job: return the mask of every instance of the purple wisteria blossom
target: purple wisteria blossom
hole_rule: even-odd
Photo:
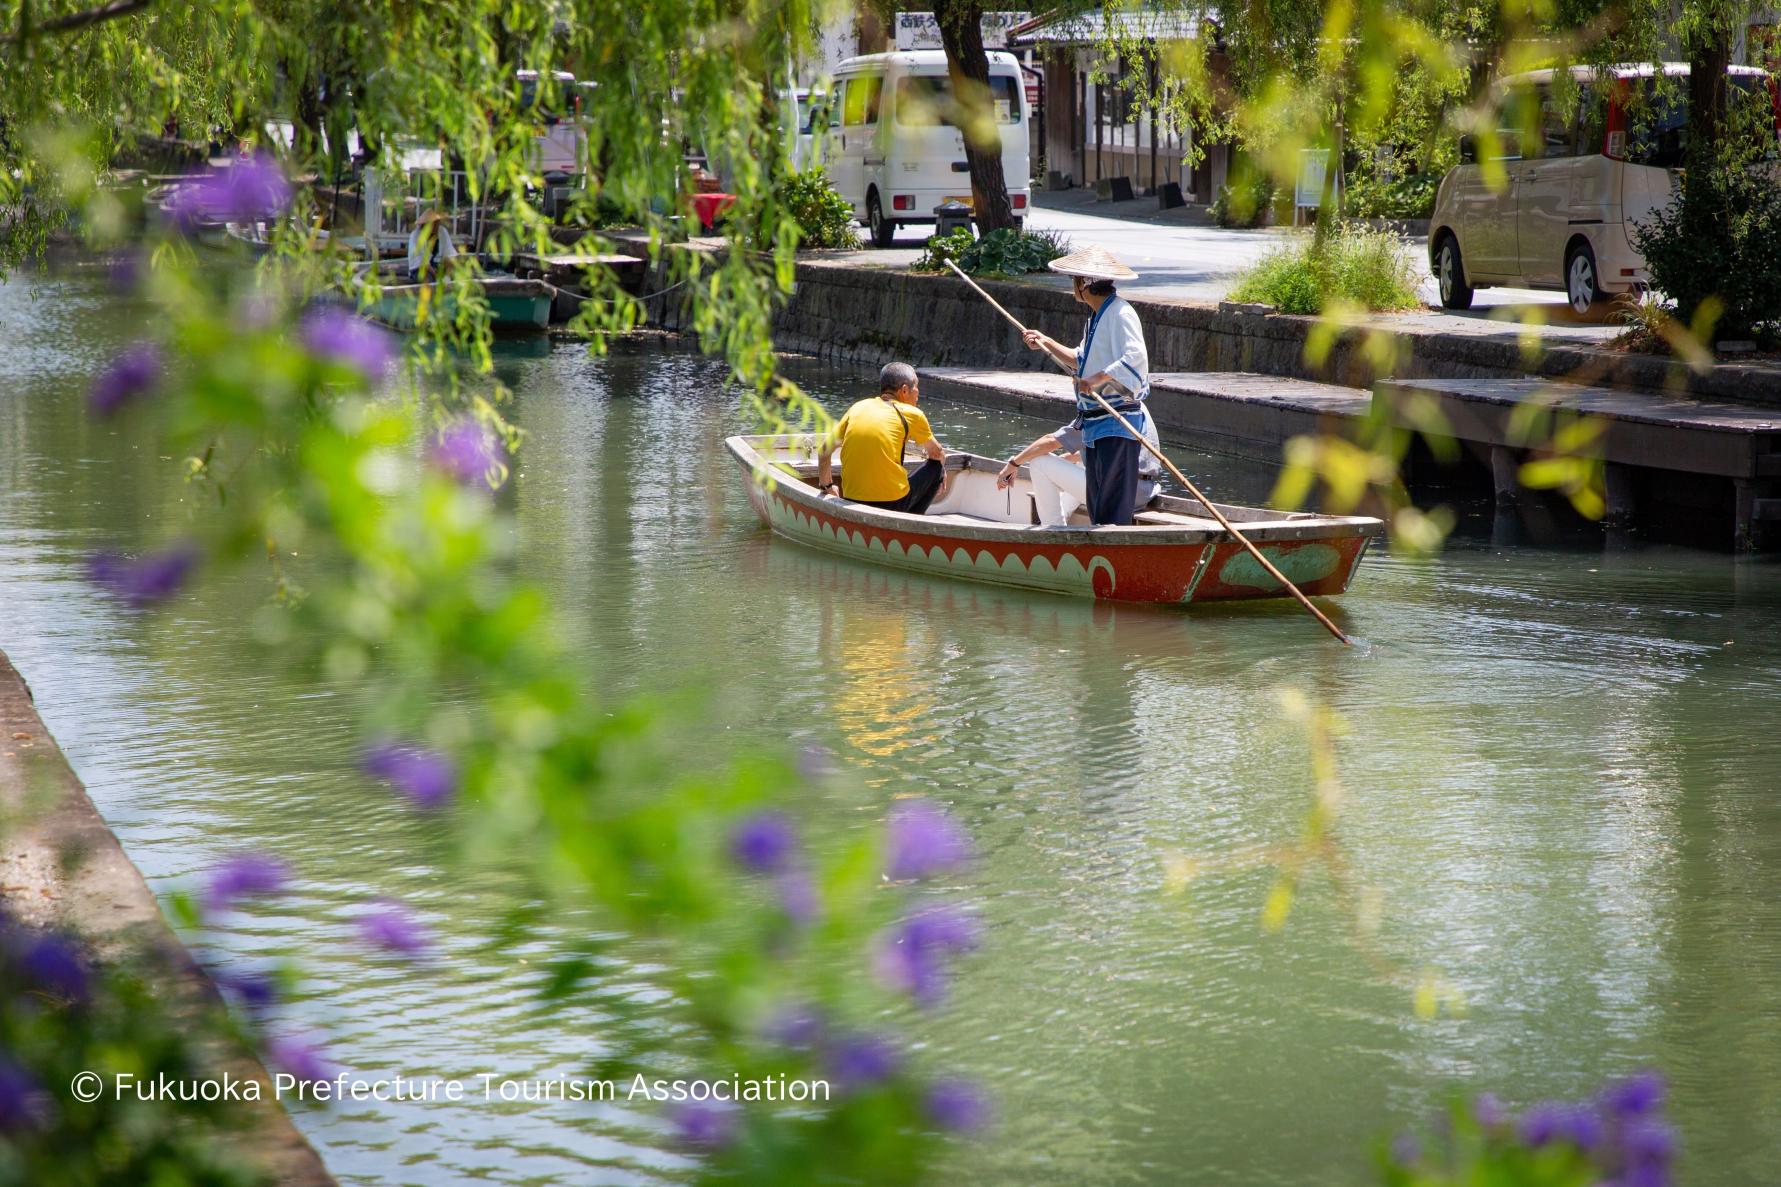
[[[301,338],[307,350],[317,358],[342,364],[357,371],[368,380],[375,382],[386,376],[395,358],[395,349],[390,335],[374,323],[336,306],[319,306],[305,315],[301,325]]]
[[[1407,1132],[1401,1132],[1393,1138],[1390,1148],[1390,1156],[1394,1164],[1402,1168],[1412,1168],[1421,1158],[1421,1144],[1415,1135]]]
[[[48,1099],[35,1078],[28,1070],[0,1055],[0,1132],[15,1132],[41,1123],[47,1108]]]
[[[1479,1095],[1473,1103],[1472,1109],[1474,1118],[1480,1127],[1493,1129],[1507,1124],[1509,1117],[1508,1111],[1498,1096],[1488,1092]]]
[[[429,460],[438,468],[465,485],[488,484],[492,471],[505,459],[505,452],[493,431],[473,419],[464,416],[444,427],[435,438],[429,450]]]
[[[843,1091],[853,1091],[873,1086],[886,1080],[896,1073],[902,1062],[901,1054],[886,1038],[872,1034],[860,1033],[842,1036],[829,1049],[827,1059],[829,1075]]]
[[[290,1074],[305,1082],[317,1082],[332,1079],[336,1073],[335,1066],[318,1044],[302,1035],[286,1035],[273,1038],[267,1043],[267,1049],[272,1058]]]
[[[888,850],[886,872],[890,878],[899,880],[925,877],[960,865],[969,859],[971,851],[968,837],[950,817],[927,800],[907,801],[891,813],[887,822]]]
[[[809,1050],[823,1041],[827,1028],[826,1018],[818,1008],[808,1003],[800,1003],[786,1006],[773,1015],[764,1028],[765,1037],[771,1042],[795,1050]]]
[[[456,768],[450,759],[438,751],[422,746],[385,740],[370,747],[362,757],[362,769],[372,777],[388,783],[421,809],[437,809],[446,804],[456,792],[458,781]]]
[[[924,1110],[930,1122],[940,1129],[961,1133],[973,1132],[982,1129],[989,1121],[989,1103],[983,1092],[972,1082],[961,1079],[948,1079],[935,1082],[925,1093]]]
[[[22,936],[16,956],[17,965],[27,980],[39,988],[64,998],[82,1000],[87,996],[89,985],[89,972],[85,962],[69,941],[53,935]]]
[[[776,874],[789,870],[798,845],[797,833],[789,817],[778,811],[766,811],[749,816],[737,824],[730,836],[730,854],[737,864],[755,873]]]
[[[357,921],[359,934],[366,942],[389,951],[412,957],[426,952],[432,945],[431,937],[414,916],[399,904],[386,900],[360,916]]]
[[[199,549],[189,544],[179,544],[167,549],[133,558],[107,552],[94,554],[87,562],[87,576],[92,582],[135,607],[140,608],[165,600],[181,590],[200,557]]]
[[[1665,1092],[1665,1084],[1661,1074],[1648,1070],[1612,1083],[1605,1088],[1601,1095],[1602,1109],[1612,1116],[1624,1119],[1643,1117],[1656,1111],[1661,1107]]]
[[[273,894],[283,889],[289,879],[288,869],[282,862],[266,854],[249,852],[236,855],[226,860],[211,873],[204,898],[206,905],[213,910],[230,910],[247,897]]]
[[[264,153],[236,159],[228,168],[213,169],[202,179],[184,186],[177,192],[169,206],[176,224],[183,232],[190,232],[205,224],[275,218],[289,207],[292,195],[291,186],[276,161]]]
[[[98,416],[109,417],[131,402],[146,395],[160,383],[164,369],[163,357],[159,347],[153,342],[141,341],[123,350],[96,378],[89,394],[89,407]]]
[[[279,992],[275,979],[270,975],[261,971],[248,970],[244,971],[226,971],[215,974],[214,978],[221,988],[234,993],[249,1010],[264,1010],[276,1003]]]
[[[952,957],[975,948],[977,941],[977,929],[974,921],[961,911],[947,907],[934,907],[905,919],[880,937],[874,960],[876,972],[888,986],[908,993],[922,1006],[934,1006],[944,997],[949,963]]]
[[[1565,1142],[1586,1151],[1593,1150],[1601,1143],[1604,1135],[1602,1121],[1589,1106],[1567,1102],[1549,1102],[1531,1107],[1520,1123],[1520,1135],[1526,1145],[1536,1148],[1556,1142]]]
[[[786,917],[794,923],[807,926],[821,918],[822,910],[820,897],[814,881],[804,869],[790,869],[775,877],[774,884],[779,904]]]
[[[706,1149],[716,1149],[727,1145],[734,1140],[740,1119],[738,1107],[728,1101],[686,1101],[671,1109],[670,1118],[677,1139],[685,1144]]]

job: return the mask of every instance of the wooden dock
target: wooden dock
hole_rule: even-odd
[[[1682,519],[1696,525],[1682,534],[1697,542],[1722,541],[1741,551],[1781,543],[1781,532],[1764,526],[1781,520],[1781,409],[1686,399],[1671,395],[1560,383],[1532,378],[1402,379],[1380,381],[1375,391],[1246,372],[1160,372],[1152,375],[1151,409],[1162,431],[1185,437],[1206,448],[1276,464],[1287,439],[1320,432],[1349,436],[1357,422],[1375,412],[1393,424],[1414,428],[1432,407],[1476,466],[1487,467],[1499,505],[1530,498],[1518,481],[1519,467],[1539,443],[1521,424],[1533,406],[1551,410],[1554,419],[1588,416],[1606,423],[1587,455],[1605,462],[1608,520],[1619,524]],[[1069,378],[1055,373],[957,368],[922,368],[922,376],[933,381],[933,393],[1060,422],[1074,414]]]

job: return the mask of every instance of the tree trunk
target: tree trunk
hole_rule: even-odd
[[[1710,27],[1700,31],[1687,47],[1690,67],[1687,164],[1691,167],[1709,167],[1718,161],[1725,134],[1728,111],[1726,73],[1731,57],[1731,41],[1729,29],[1722,27]]]
[[[1015,226],[1003,168],[1001,130],[995,119],[989,86],[989,68],[981,31],[982,5],[974,0],[935,0],[934,9],[948,63],[952,90],[956,97],[972,188],[974,217],[981,233]]]

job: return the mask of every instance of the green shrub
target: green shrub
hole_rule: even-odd
[[[1044,270],[1048,263],[1069,251],[1067,242],[1055,233],[1000,229],[975,240],[968,230],[959,229],[946,236],[930,236],[924,253],[911,267],[919,271],[944,271],[948,261],[956,262],[963,271],[972,274],[1013,276]]]
[[[1316,314],[1337,302],[1351,302],[1375,311],[1409,309],[1421,304],[1417,295],[1418,271],[1404,242],[1390,232],[1340,225],[1331,231],[1320,251],[1313,236],[1306,234],[1290,245],[1267,255],[1243,276],[1230,294],[1231,300],[1267,303],[1286,313]]]
[[[1440,183],[1440,176],[1432,173],[1407,174],[1388,181],[1364,174],[1357,174],[1350,179],[1346,196],[1346,212],[1354,218],[1425,219],[1431,217]]]
[[[1631,238],[1645,259],[1654,287],[1675,303],[1677,320],[1692,326],[1703,311],[1713,326],[1706,340],[1754,338],[1768,343],[1781,333],[1781,186],[1759,168],[1722,166],[1687,170],[1680,181],[1676,200],[1633,228]],[[1716,318],[1712,317],[1714,301],[1720,306]]]
[[[1280,194],[1271,177],[1264,173],[1252,173],[1233,179],[1231,184],[1221,186],[1210,210],[1213,219],[1219,226],[1251,228],[1263,225]]]
[[[821,166],[791,174],[778,185],[777,196],[801,228],[800,246],[806,248],[855,248],[860,245],[851,205],[835,188]]]

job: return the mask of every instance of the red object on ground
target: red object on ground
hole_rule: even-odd
[[[690,199],[693,211],[706,231],[712,230],[718,217],[736,201],[734,195],[727,193],[713,192],[692,195]]]

